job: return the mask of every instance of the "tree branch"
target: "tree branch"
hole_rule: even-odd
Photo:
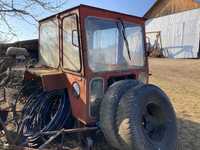
[[[63,5],[67,3],[67,0],[19,0],[21,1],[15,0],[0,0],[0,23],[5,25],[7,28],[9,33],[7,33],[13,35],[11,36],[16,36],[15,31],[14,33],[13,26],[7,21],[9,21],[8,17],[11,18],[17,18],[17,17],[21,20],[32,25],[34,25],[35,24],[31,22],[33,21],[29,21],[29,17],[30,18],[34,20],[33,22],[38,22],[37,12],[33,12],[32,10],[36,8],[41,8],[39,9],[52,12],[59,11],[57,10],[63,6]],[[0,36],[3,37],[2,34],[4,34],[0,31]],[[0,41],[2,40],[1,38]],[[1,28],[0,29],[1,30],[2,30]]]
[[[18,9],[12,8],[14,9],[1,10],[0,11],[0,12],[9,13],[11,12],[20,13],[27,15],[30,14],[26,12],[26,11]]]

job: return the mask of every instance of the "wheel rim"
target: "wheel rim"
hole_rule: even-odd
[[[157,104],[153,103],[150,103],[146,105],[145,108],[142,118],[142,128],[146,137],[151,141],[149,142],[159,142],[163,140],[165,134],[166,128],[166,119],[162,108]]]

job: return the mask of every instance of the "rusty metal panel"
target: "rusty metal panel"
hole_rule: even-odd
[[[41,76],[43,88],[45,91],[49,91],[61,89],[65,89],[66,87],[66,78],[65,74],[61,73],[57,73],[53,74],[45,74]]]
[[[87,16],[96,16],[100,18],[115,19],[115,20],[121,18],[125,21],[134,23],[140,25],[144,28],[144,24],[145,20],[139,17],[127,15],[120,13],[110,11],[93,7],[82,5],[74,9],[70,9],[48,18],[41,21],[40,23],[43,23],[47,21],[56,17],[59,18],[61,24],[63,18],[68,15],[76,13],[78,16],[78,28],[80,28],[80,42],[81,66],[82,68],[80,73],[72,71],[64,68],[63,63],[64,46],[62,34],[62,28],[59,29],[60,37],[60,41],[58,46],[60,49],[60,65],[58,70],[57,68],[57,73],[51,73],[44,70],[32,72],[33,74],[37,74],[41,78],[42,84],[45,90],[50,90],[60,88],[66,88],[68,92],[73,114],[75,118],[82,122],[82,123],[87,124],[95,123],[96,119],[90,116],[89,111],[89,107],[90,103],[89,98],[89,83],[92,78],[98,76],[104,78],[106,83],[110,76],[120,76],[133,74],[132,75],[137,78],[138,73],[142,70],[142,71],[147,69],[147,63],[145,63],[145,66],[139,69],[128,70],[124,72],[120,70],[116,71],[96,73],[93,72],[89,69],[87,61],[88,58],[87,53],[87,48],[85,32],[84,21]],[[73,85],[75,82],[79,84],[80,88],[80,95],[81,96],[77,97],[73,95]],[[66,75],[63,75],[63,71],[64,73]],[[107,86],[107,84],[104,85]]]

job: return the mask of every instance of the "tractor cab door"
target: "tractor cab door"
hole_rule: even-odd
[[[78,34],[79,36],[78,29],[78,18],[77,14],[69,14],[71,15],[64,16],[62,19],[62,38],[61,38],[63,42],[62,43],[62,64],[63,69],[66,70],[74,72],[80,72],[81,70],[80,52],[79,39]]]
[[[77,118],[84,123],[85,122],[87,122],[88,118],[87,113],[88,115],[88,112],[86,100],[86,93],[85,95],[86,87],[86,81],[84,77],[83,76],[81,53],[79,34],[79,26],[78,13],[75,13],[67,15],[61,17],[61,23],[62,27],[61,34],[61,49],[62,61],[61,65],[62,69],[66,76],[67,80],[67,89],[69,98],[72,108],[73,115]]]

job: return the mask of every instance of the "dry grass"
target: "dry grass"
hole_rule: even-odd
[[[150,78],[150,82],[159,86],[166,92],[171,99],[176,111],[178,120],[179,132],[179,138],[183,146],[183,150],[200,150],[200,60],[188,60],[178,59],[174,60],[166,59],[157,59],[153,58],[155,59],[150,59],[150,72],[152,75]]]
[[[179,60],[161,59],[157,59],[153,58],[155,59],[150,59],[150,71],[153,75],[150,78],[150,82],[159,86],[164,90],[171,99],[177,114],[179,131],[179,138],[181,142],[182,146],[182,150],[200,150],[200,60]],[[103,144],[98,146],[97,150],[99,149],[103,149],[107,150],[112,148],[108,148],[107,144]],[[106,142],[101,142],[104,143]]]

